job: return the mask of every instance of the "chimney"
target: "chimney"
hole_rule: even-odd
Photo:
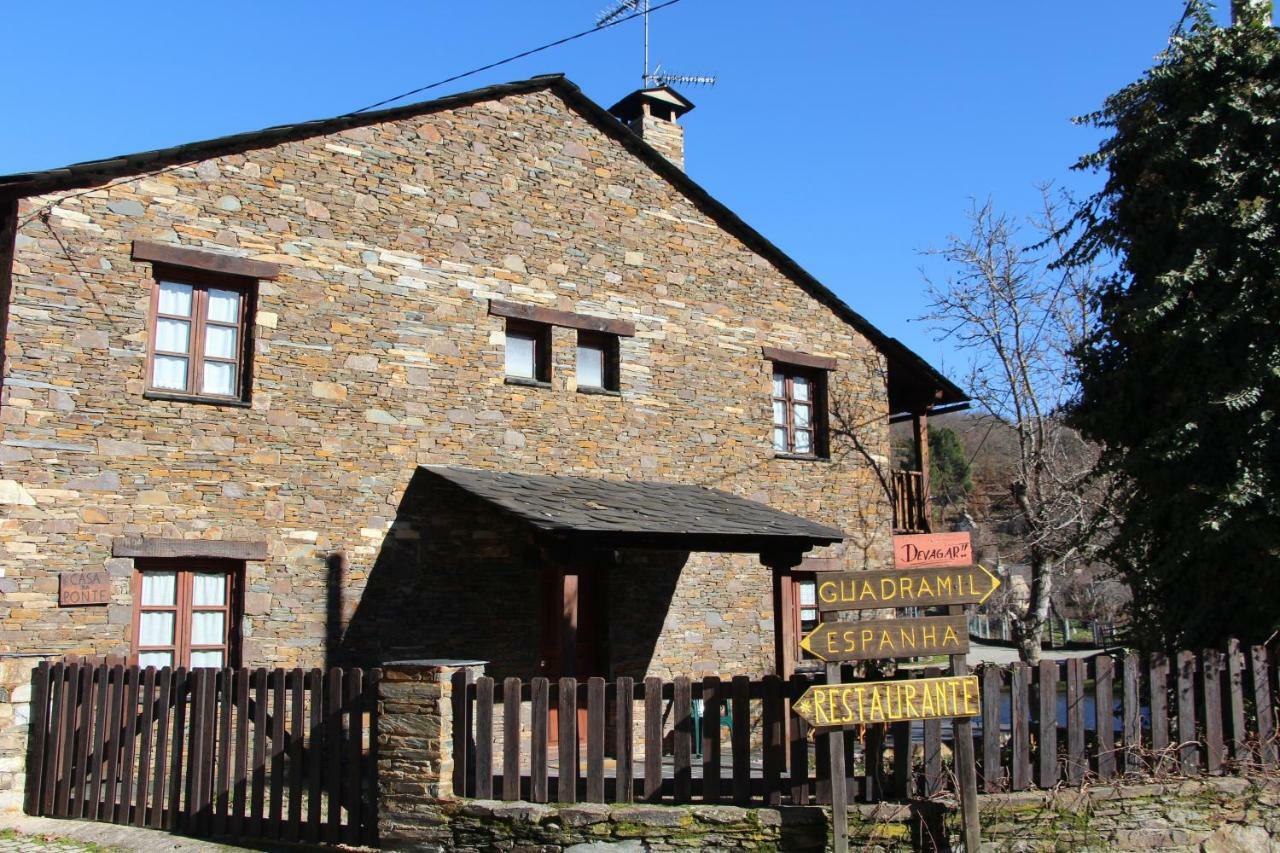
[[[1231,0],[1231,16],[1233,25],[1256,26],[1271,26],[1273,18],[1273,3],[1269,0]]]
[[[668,85],[639,90],[629,95],[610,108],[610,112],[625,124],[638,136],[680,169],[684,170],[684,131],[676,120],[695,106]]]

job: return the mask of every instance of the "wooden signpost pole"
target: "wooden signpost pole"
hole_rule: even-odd
[[[836,728],[829,732],[829,762],[831,783],[833,838],[833,853],[848,853],[848,794],[846,784],[844,741],[844,733],[842,729]],[[833,685],[840,683],[840,663],[829,661],[826,665],[826,684]]]
[[[977,798],[976,766],[972,728],[972,719],[968,717],[953,718],[953,755],[962,815],[963,842],[966,853],[977,853],[980,845],[980,827]],[[967,656],[963,653],[951,655],[951,675],[956,676],[968,675]],[[966,609],[965,605],[949,605],[948,612],[953,615],[963,615]]]

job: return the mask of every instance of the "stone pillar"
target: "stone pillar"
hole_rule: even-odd
[[[378,758],[378,817],[380,845],[385,849],[412,849],[439,844],[447,846],[450,836],[441,806],[454,799],[454,674],[468,670],[473,678],[483,674],[484,661],[417,660],[384,663],[379,683]]]
[[[47,657],[25,655],[10,657],[0,656],[0,826],[5,823],[3,816],[7,813],[22,812],[26,778],[26,762],[30,721],[31,683],[33,671],[43,659],[54,660],[53,656]]]

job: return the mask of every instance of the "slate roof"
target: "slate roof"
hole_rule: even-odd
[[[885,335],[791,258],[659,153],[562,74],[546,74],[519,81],[488,86],[435,99],[386,109],[346,114],[326,119],[281,125],[239,134],[46,170],[0,176],[0,200],[92,186],[168,167],[371,125],[453,109],[510,95],[546,89],[552,91],[605,134],[614,139],[666,179],[723,228],[774,264],[780,271],[869,339],[888,360],[891,414],[924,405],[955,406],[969,400],[965,392],[895,338]]]
[[[609,480],[574,476],[524,474],[449,466],[425,465],[419,469],[444,480],[545,532],[593,536],[622,544],[659,539],[688,539],[688,550],[697,550],[701,540],[774,540],[774,544],[818,545],[841,541],[845,535],[839,530],[720,490],[670,482]]]

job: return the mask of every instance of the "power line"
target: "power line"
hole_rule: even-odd
[[[441,80],[374,103],[351,112],[344,115],[355,115],[466,77],[492,69],[570,42],[673,5],[682,0],[666,0],[666,2],[634,12],[629,15],[612,19],[591,28],[540,46]]]
[[[334,117],[339,118],[357,115],[405,98],[493,69],[621,24],[634,18],[672,6],[682,0],[667,0],[657,5],[548,43],[437,81]],[[57,204],[107,188],[118,186],[177,169],[188,164],[183,162],[113,181],[72,194],[60,196],[58,200],[40,207],[19,223],[18,228],[23,227]]]

